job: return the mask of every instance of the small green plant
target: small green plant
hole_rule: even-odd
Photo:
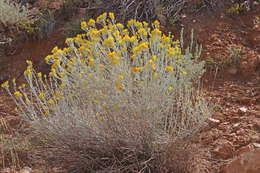
[[[48,77],[39,73],[35,72],[31,61],[27,61],[28,66],[24,74],[28,85],[16,86],[15,78],[12,82],[15,91],[10,91],[8,81],[2,84],[17,105],[16,111],[26,120],[32,124],[33,130],[40,147],[45,150],[42,154],[46,159],[60,164],[71,171],[78,172],[91,171],[116,172],[143,171],[154,172],[158,167],[157,161],[165,145],[178,136],[196,131],[199,126],[210,114],[210,109],[200,90],[196,88],[204,71],[204,62],[198,60],[200,53],[198,47],[193,55],[191,46],[182,52],[182,41],[174,40],[172,35],[167,36],[159,30],[160,25],[158,21],[153,22],[150,28],[147,22],[140,22],[132,19],[128,21],[127,26],[115,22],[114,13],[105,13],[96,18],[81,22],[81,28],[86,32],[66,40],[68,47],[61,49],[55,47],[52,51],[52,55],[46,56],[46,63],[52,66]]]
[[[19,25],[20,30],[24,31],[29,34],[32,34],[36,32],[37,31],[37,27],[36,27],[34,22],[32,20],[30,23],[22,24]]]
[[[232,16],[240,14],[240,13],[242,10],[242,5],[238,3],[233,4],[230,8],[229,7],[226,11],[227,14]]]
[[[89,20],[91,18],[83,17],[82,18],[78,18],[67,24],[63,27],[63,31],[66,36],[69,37],[73,37],[79,34],[82,34],[84,32],[81,28],[80,26],[81,22],[85,20]]]
[[[260,18],[257,16],[255,16],[253,23],[254,21],[254,25],[259,25],[260,23]]]
[[[242,57],[242,48],[237,46],[231,46],[229,50],[230,51],[230,55],[228,59],[227,60],[226,64],[228,65],[232,64],[236,64],[239,63]]]
[[[206,67],[210,69],[216,69],[220,70],[228,67],[232,65],[237,65],[240,61],[242,57],[242,49],[241,47],[231,46],[229,49],[230,53],[229,57],[228,57],[224,59],[219,60],[215,58],[210,57],[206,58]]]

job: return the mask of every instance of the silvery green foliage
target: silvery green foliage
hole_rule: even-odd
[[[0,3],[0,24],[1,22],[4,26],[15,25],[22,23],[25,23],[29,21],[30,10],[26,7],[28,6],[23,6],[17,3],[13,2],[12,2],[9,0],[1,0]]]
[[[182,46],[182,41],[178,42],[173,41],[171,35],[169,43],[164,43],[163,38],[159,34],[153,33],[159,29],[155,27],[151,32],[148,28],[148,36],[143,36],[140,38],[121,45],[114,41],[114,47],[109,49],[101,42],[111,37],[111,33],[122,32],[123,29],[111,31],[100,37],[101,41],[93,42],[92,47],[94,51],[90,55],[86,54],[86,57],[93,57],[94,65],[90,66],[82,64],[81,56],[79,50],[84,46],[80,43],[85,40],[94,40],[92,33],[94,28],[86,29],[86,37],[81,40],[80,36],[73,39],[68,39],[69,52],[55,49],[53,56],[57,57],[48,63],[58,68],[53,69],[57,75],[51,77],[51,82],[45,81],[47,88],[43,87],[44,83],[42,79],[38,80],[35,71],[32,75],[26,76],[31,92],[35,96],[37,104],[33,104],[22,103],[26,108],[21,108],[26,116],[30,119],[36,120],[44,115],[47,108],[51,113],[50,119],[60,119],[58,122],[66,121],[75,118],[75,122],[87,124],[96,129],[97,120],[96,116],[103,116],[123,113],[125,114],[141,116],[155,127],[160,129],[169,134],[177,134],[183,131],[191,128],[203,121],[210,114],[207,103],[195,86],[199,86],[200,78],[204,72],[204,62],[198,62],[201,50],[197,46],[194,53],[192,53],[193,41],[190,45],[181,55],[175,53],[169,58],[167,46],[171,46],[174,50],[178,52],[178,48]],[[121,51],[125,45],[130,51],[122,51],[120,57],[119,63],[113,66],[109,65],[111,60],[107,58],[109,54],[114,51]],[[149,49],[144,49],[141,54],[136,54],[134,59],[131,60],[133,51],[143,43],[149,44]],[[131,35],[138,35],[138,29],[133,25],[128,26]],[[53,112],[46,102],[50,99],[54,99],[56,107]],[[157,57],[157,61],[151,62],[155,65],[156,70],[152,71],[149,62],[153,56]],[[139,72],[133,73],[132,68],[148,66]],[[38,97],[40,93],[46,93],[44,101]],[[62,99],[57,98],[56,90],[62,94]],[[66,64],[71,68],[68,72],[65,66],[54,64]],[[164,70],[168,65],[175,70],[171,71]],[[119,85],[122,86],[122,91],[117,89]],[[61,89],[59,85],[60,82],[64,85]],[[123,79],[118,79],[121,74]],[[103,69],[99,69],[100,65],[102,65]],[[153,78],[155,72],[157,77]],[[103,93],[107,97],[102,97]]]
[[[87,171],[91,168],[96,172],[100,171],[109,172],[116,167],[116,172],[128,172],[139,166],[138,170],[150,169],[146,164],[154,165],[151,161],[162,151],[164,144],[168,143],[177,136],[195,131],[199,126],[210,114],[208,104],[199,90],[199,82],[204,70],[204,62],[198,61],[201,49],[195,47],[195,53],[192,53],[193,42],[186,50],[181,51],[182,40],[173,42],[173,36],[166,37],[159,29],[159,22],[155,21],[152,28],[148,28],[148,23],[144,23],[133,20],[129,21],[127,27],[115,23],[113,14],[109,14],[110,18],[107,18],[107,14],[102,14],[96,21],[82,22],[81,27],[87,32],[66,40],[68,47],[62,50],[56,47],[52,50],[53,54],[46,57],[46,61],[52,66],[49,79],[34,71],[32,66],[32,62],[28,61],[28,65],[25,75],[28,87],[15,87],[15,91],[13,95],[7,87],[7,83],[3,84],[16,103],[20,114],[35,127],[33,132],[43,149],[47,147],[46,156],[48,160],[54,160],[77,169],[73,172]]]

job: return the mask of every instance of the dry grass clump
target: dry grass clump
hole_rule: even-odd
[[[88,14],[95,12],[94,14],[106,12],[110,11],[115,13],[118,20],[119,21],[124,23],[131,19],[142,20],[149,22],[151,22],[158,18],[161,15],[168,17],[175,21],[179,16],[180,13],[183,9],[185,5],[189,0],[140,0],[136,1],[130,0],[59,0],[68,8],[73,8],[76,6],[86,9]]]
[[[191,148],[189,144],[183,139],[180,138],[175,141],[170,143],[166,146],[165,151],[162,155],[161,158],[161,165],[160,172],[165,173],[193,173],[192,166],[195,154],[194,149],[195,148]]]
[[[36,138],[39,143],[40,141],[40,150],[45,151],[38,156],[47,160],[53,160],[52,164],[61,165],[69,172],[73,172],[77,173],[82,172],[151,172],[157,172],[159,163],[158,156],[159,154],[157,149],[168,139],[160,139],[162,144],[158,143],[152,143],[152,141],[158,141],[161,136],[159,136],[159,132],[154,132],[154,127],[149,127],[149,123],[135,117],[126,112],[122,112],[122,114],[114,114],[110,117],[107,117],[95,127],[95,131],[91,128],[86,127],[84,124],[74,126],[69,119],[64,120],[60,119],[54,121],[59,121],[60,126],[50,127],[50,123],[48,121],[44,121],[35,125],[37,129]],[[153,134],[158,133],[157,140],[155,135]],[[44,145],[46,150],[42,150]],[[63,126],[67,127],[66,130]]]
[[[200,48],[196,48],[195,54],[191,53],[192,48],[187,48],[185,52],[181,52],[182,41],[174,41],[172,35],[166,36],[159,29],[161,24],[157,21],[153,22],[150,28],[148,23],[130,20],[126,26],[115,22],[115,17],[113,13],[104,13],[96,19],[81,22],[81,28],[86,32],[65,40],[68,46],[62,50],[56,47],[52,50],[53,54],[46,57],[46,62],[52,66],[48,77],[34,71],[32,62],[27,61],[28,66],[24,74],[27,81],[27,85],[16,86],[15,78],[12,82],[14,91],[10,91],[8,81],[1,85],[12,97],[17,106],[16,111],[33,126],[34,143],[40,150],[39,156],[43,157],[51,164],[58,164],[70,172],[158,172],[160,165],[160,155],[165,152],[165,146],[174,138],[193,131],[209,116],[210,110],[206,101],[200,91],[194,86],[199,86],[200,78],[204,71],[204,62],[199,62]]]

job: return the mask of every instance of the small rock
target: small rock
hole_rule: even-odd
[[[228,159],[233,157],[234,155],[234,147],[231,142],[230,142],[227,140],[222,140],[217,143],[219,143],[215,149],[213,151],[214,154],[218,157],[222,159]]]
[[[256,130],[260,131],[260,120],[254,120],[254,126],[253,126]]]
[[[239,127],[240,123],[237,123],[233,125],[234,130],[237,130]]]
[[[248,146],[244,146],[238,149],[237,154],[238,155],[240,155],[244,153],[249,152],[253,150],[253,146],[251,145],[246,145]]]
[[[222,167],[221,172],[222,173],[260,173],[260,149],[257,150],[244,153],[230,163]]]
[[[259,148],[260,148],[260,144],[258,143],[253,143],[254,147]]]
[[[231,116],[230,119],[231,122],[234,123],[241,121],[240,120],[239,116]]]
[[[182,14],[181,17],[183,19],[187,17],[186,14]]]
[[[223,115],[223,114],[219,112],[215,112],[212,116],[212,118],[219,120],[221,122],[223,122],[225,119],[225,115]]]
[[[87,12],[86,8],[79,8],[78,11],[78,16],[81,17],[85,16]]]
[[[256,134],[251,136],[251,141],[253,142],[260,143],[260,138],[259,134]]]
[[[247,113],[248,109],[245,107],[241,107],[241,109],[240,107],[238,111],[240,115],[245,115],[243,114]]]
[[[61,4],[58,2],[51,2],[48,7],[51,9],[60,10],[61,8]]]
[[[228,73],[232,75],[236,75],[238,71],[239,70],[235,67],[230,67],[227,71]]]
[[[219,120],[212,118],[208,118],[208,122],[210,125],[215,127],[216,126],[220,124],[220,120]]]
[[[260,111],[255,111],[252,113],[256,118],[260,118]]]
[[[6,116],[5,119],[7,123],[10,127],[14,127],[20,124],[20,118],[17,116]]]

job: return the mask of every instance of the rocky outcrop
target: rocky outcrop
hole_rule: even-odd
[[[260,149],[258,149],[253,151],[247,152],[246,152],[242,154],[230,163],[226,165],[222,168],[221,173],[260,173]]]

